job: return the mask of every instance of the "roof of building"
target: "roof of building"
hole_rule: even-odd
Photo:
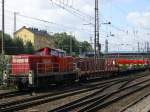
[[[23,26],[23,27],[16,31],[15,34],[23,29],[25,29],[35,34],[36,35],[44,36],[49,37],[50,37],[50,36],[46,30],[40,30],[37,28],[30,27],[28,28],[25,26]]]

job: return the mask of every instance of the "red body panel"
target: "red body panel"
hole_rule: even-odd
[[[36,73],[44,73],[51,72],[55,70],[56,72],[56,65],[54,64],[56,61],[56,60],[55,56],[48,56],[32,55],[16,55],[18,56],[13,56],[11,66],[12,66],[11,70],[12,68],[12,74],[15,75],[23,75],[28,74],[30,70],[33,70],[35,74]],[[57,66],[57,70],[58,72],[58,68]],[[22,60],[27,60],[25,61]]]
[[[26,55],[16,55],[18,56],[13,56],[12,59],[11,68],[12,66],[11,70],[12,68],[12,74],[15,75],[24,75],[29,73],[29,71],[35,68],[35,64],[34,63],[40,62],[40,56]]]
[[[116,63],[119,64],[145,64],[145,60],[135,60],[123,59],[116,59]]]

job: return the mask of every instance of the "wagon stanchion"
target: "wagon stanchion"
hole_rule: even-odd
[[[39,68],[39,63],[37,63],[37,68],[36,81],[36,85],[38,88],[38,80]]]

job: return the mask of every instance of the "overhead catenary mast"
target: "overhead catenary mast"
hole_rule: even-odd
[[[108,40],[106,38],[105,43],[105,53],[108,53]]]
[[[4,0],[2,0],[2,41],[1,45],[2,43],[1,48],[1,52],[3,56],[4,54],[4,31],[5,33],[4,29],[5,31],[4,22]]]
[[[99,10],[98,6],[99,8],[98,2],[99,4],[98,0],[95,0],[95,30],[94,35],[95,33],[94,45],[95,53],[95,57],[100,57],[100,53],[101,47],[99,41]]]
[[[147,40],[147,54],[149,51],[149,42]]]
[[[14,12],[14,31],[13,35],[15,38],[16,26],[16,20],[17,12]]]
[[[138,41],[138,53],[140,53],[140,43]]]

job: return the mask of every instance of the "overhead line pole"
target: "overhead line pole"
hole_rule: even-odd
[[[99,41],[99,10],[98,6],[99,8],[98,2],[99,4],[98,0],[95,0],[95,33],[94,31],[95,37],[94,42],[95,46],[94,44],[95,54],[95,58],[98,57],[100,57],[100,52],[101,48],[99,47],[101,47]]]
[[[17,12],[14,12],[14,32],[13,36],[15,37],[16,27],[16,20]]]
[[[70,56],[72,56],[72,39],[73,33],[71,31],[70,40]]]
[[[140,42],[138,42],[138,53],[140,53]]]
[[[70,54],[72,57],[72,37],[70,35]]]
[[[97,52],[96,47],[96,0],[95,1],[95,24],[94,35],[95,35],[94,40],[94,45],[95,57],[95,59],[97,54],[96,50]]]
[[[1,48],[1,59],[0,60],[2,61],[2,65],[3,67],[5,64],[5,58],[4,54],[5,56],[4,43],[4,36],[5,28],[4,21],[5,23],[4,18],[5,20],[4,15],[5,17],[4,12],[4,0],[2,0],[2,33],[1,37],[2,35],[1,42],[2,40],[1,45],[2,43]],[[4,72],[4,68],[2,67],[2,71],[3,80],[3,84],[6,84],[4,80],[5,80],[5,74],[3,72]]]
[[[5,23],[4,18],[4,0],[2,0],[2,44],[1,42],[2,46],[2,54],[3,56],[5,52],[4,51],[4,34],[5,30],[4,21]]]

